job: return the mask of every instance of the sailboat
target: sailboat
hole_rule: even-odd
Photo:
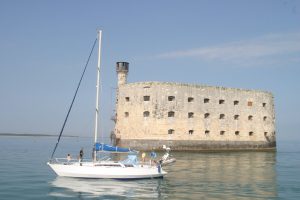
[[[101,54],[101,43],[102,31],[98,30],[98,37],[95,41],[89,59],[93,50],[97,40],[98,40],[98,59],[97,68],[96,101],[95,129],[94,133],[94,137],[93,158],[89,160],[75,160],[64,158],[53,158],[57,147],[69,114],[71,110],[74,101],[88,62],[87,63],[80,80],[72,102],[65,120],[63,126],[52,154],[51,159],[47,163],[50,167],[58,176],[84,178],[97,178],[120,179],[134,179],[157,178],[162,177],[168,173],[162,169],[162,161],[145,163],[138,160],[138,152],[130,149],[131,148],[121,148],[98,142],[98,136],[97,138],[98,128],[99,104],[99,92],[100,76]],[[122,160],[114,160],[110,157],[104,156],[98,158],[97,153],[109,152],[112,154],[127,154],[126,158]]]

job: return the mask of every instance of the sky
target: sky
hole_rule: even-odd
[[[27,133],[58,134],[62,125],[90,50],[97,35],[97,28],[102,30],[101,101],[100,105],[101,115],[100,132],[106,137],[113,128],[113,123],[110,119],[114,111],[116,80],[115,63],[119,61],[130,62],[128,82],[147,81],[161,81],[191,83],[268,91],[273,93],[275,101],[277,141],[299,140],[300,110],[299,106],[300,88],[300,1],[296,0],[206,0],[155,0],[149,1],[131,0],[123,1],[111,0],[107,1],[95,0],[84,1],[70,0],[55,0],[51,1],[37,0],[0,0],[0,133]],[[93,135],[94,119],[97,50],[92,57],[65,130],[65,134],[74,135],[89,136]]]

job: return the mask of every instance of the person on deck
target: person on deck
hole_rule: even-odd
[[[151,157],[150,161],[150,165],[152,165],[152,161],[155,163],[156,162],[155,159],[157,156],[155,152],[154,153],[154,149],[152,149],[152,152],[150,154],[150,159]]]
[[[82,166],[83,155],[84,155],[83,149],[82,147],[79,154],[79,158],[80,166]]]
[[[145,162],[146,153],[144,151],[142,154],[142,162]]]
[[[146,153],[144,151],[142,154],[142,165],[141,165],[143,168],[143,165],[145,162]]]
[[[69,154],[67,154],[67,161],[70,162],[71,160],[71,155]]]

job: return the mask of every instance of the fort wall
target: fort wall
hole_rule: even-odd
[[[148,150],[152,148],[160,148],[165,143],[175,150],[231,150],[237,149],[244,150],[269,149],[276,150],[275,129],[275,116],[273,96],[270,92],[261,91],[199,85],[161,82],[150,82],[128,83],[123,81],[118,88],[117,96],[115,133],[116,137],[117,145],[128,146],[139,149]]]

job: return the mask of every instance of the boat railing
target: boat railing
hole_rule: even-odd
[[[82,159],[80,162],[79,159],[75,159],[59,158],[55,158],[51,160],[50,163],[69,163],[69,164],[81,162],[82,163],[87,162],[91,162],[91,160],[89,159]]]
[[[81,161],[78,159],[59,158],[53,158],[53,159],[49,161],[49,163],[58,164],[67,164],[80,163],[84,163],[105,162],[112,161],[110,157],[106,156],[105,157],[97,158],[96,162],[91,159],[82,159]],[[117,164],[117,161],[113,161],[116,162]]]
[[[102,157],[98,160],[103,161],[107,161],[111,160],[111,157],[107,156],[103,156],[105,157]]]

